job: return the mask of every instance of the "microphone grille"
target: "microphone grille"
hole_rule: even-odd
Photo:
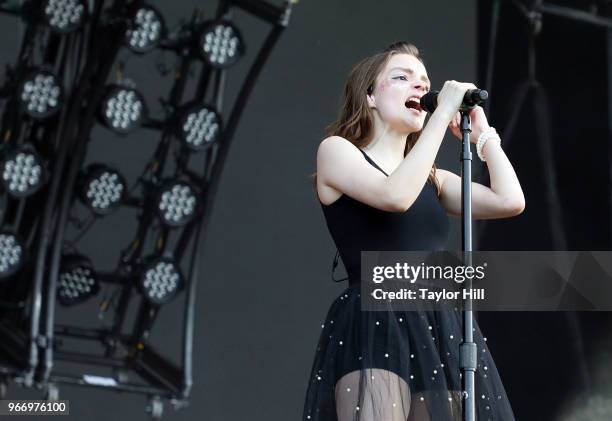
[[[436,110],[437,104],[437,96],[439,93],[439,91],[432,90],[427,93],[421,97],[420,102],[421,108],[426,111],[431,113]]]

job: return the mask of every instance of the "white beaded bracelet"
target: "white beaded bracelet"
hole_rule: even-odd
[[[487,141],[493,139],[501,143],[501,140],[494,127],[490,127],[490,128],[481,133],[478,138],[476,145],[476,149],[478,157],[484,162],[486,160],[482,152],[484,146]]]

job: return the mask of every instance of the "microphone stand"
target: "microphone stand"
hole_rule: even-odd
[[[462,218],[462,239],[463,265],[472,266],[472,241],[471,172],[471,166],[472,156],[469,139],[471,131],[470,111],[477,105],[483,105],[488,98],[488,91],[476,89],[467,92],[459,111],[461,116],[460,129],[462,134],[461,169],[462,188],[461,192],[462,208],[461,212]],[[475,421],[475,372],[477,368],[477,346],[473,339],[474,324],[471,294],[464,294],[463,305],[463,341],[459,346],[460,367],[462,383],[462,420],[467,421]],[[421,98],[421,105],[427,112],[433,112],[437,106],[437,91],[431,91]],[[464,281],[464,291],[472,292],[472,282],[469,278]]]
[[[477,366],[477,347],[473,339],[473,315],[471,294],[465,294],[463,312],[463,341],[460,346],[459,352],[460,358],[460,368],[462,376],[462,397],[464,401],[462,408],[462,420],[467,421],[476,421],[475,406],[475,373]],[[462,240],[463,262],[464,266],[472,266],[472,241],[471,168],[472,154],[470,148],[469,138],[471,131],[471,123],[469,114],[470,108],[460,108],[461,119],[460,128],[462,135],[461,168],[462,190],[461,196],[462,200]],[[471,279],[466,279],[464,287],[467,291],[471,291],[472,287]]]

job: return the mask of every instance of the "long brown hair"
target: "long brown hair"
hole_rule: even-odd
[[[383,51],[368,57],[356,64],[350,72],[344,89],[344,93],[337,119],[326,127],[326,136],[340,136],[348,140],[360,149],[366,146],[372,141],[374,124],[372,112],[367,102],[366,95],[372,93],[377,77],[384,68],[391,57],[397,54],[409,54],[423,62],[417,47],[404,41],[400,41],[392,44]],[[423,130],[407,135],[404,157],[406,156],[418,139]],[[436,167],[434,163],[427,180],[432,182],[440,195],[440,187],[435,176]],[[316,172],[315,175],[315,190],[316,188]]]

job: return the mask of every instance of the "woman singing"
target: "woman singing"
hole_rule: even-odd
[[[316,189],[328,227],[348,273],[349,286],[332,304],[322,328],[307,391],[303,419],[315,421],[440,421],[461,419],[461,386],[459,347],[462,340],[462,319],[459,311],[360,311],[360,254],[362,250],[440,250],[445,247],[449,228],[448,215],[459,215],[461,210],[461,180],[456,174],[436,167],[434,162],[447,127],[460,139],[458,110],[467,90],[475,88],[474,84],[446,81],[438,97],[438,107],[424,126],[426,113],[420,106],[420,98],[431,88],[426,70],[415,45],[399,42],[357,64],[350,73],[338,119],[328,129],[328,136],[318,147]],[[472,125],[471,142],[477,144],[477,155],[487,163],[492,187],[472,183],[472,212],[475,219],[505,218],[520,214],[524,208],[523,193],[513,168],[500,145],[500,138],[489,125],[482,108],[476,107],[470,113]],[[474,340],[478,347],[478,366],[475,373],[477,420],[514,421],[514,416],[496,368],[479,328],[475,323]]]

